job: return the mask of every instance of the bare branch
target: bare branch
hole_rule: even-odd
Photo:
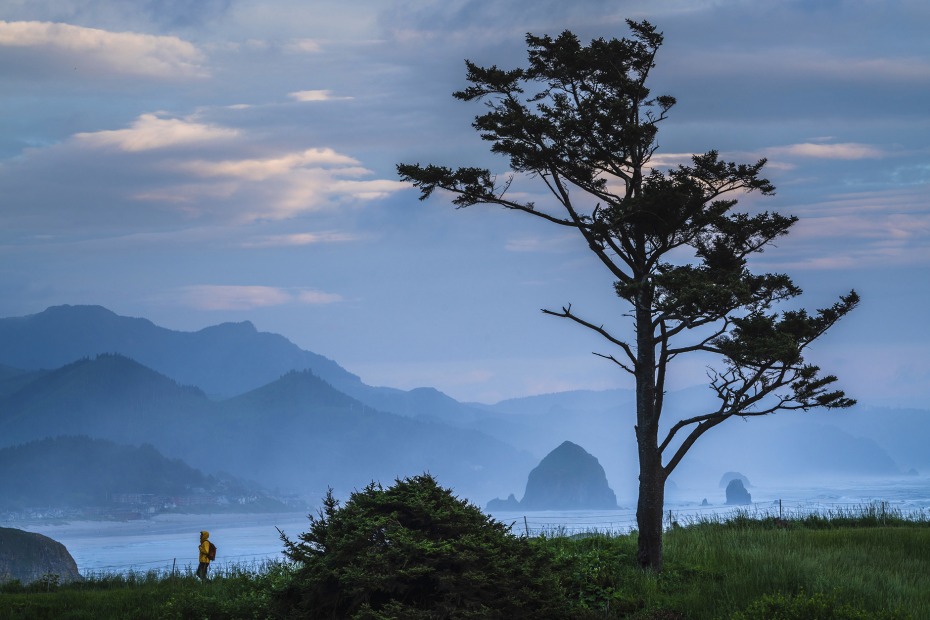
[[[610,355],[593,352],[594,355],[598,356],[613,362],[627,372],[635,376],[635,371],[631,368],[626,365],[615,358],[614,356]]]
[[[582,319],[571,312],[571,304],[562,308],[562,312],[557,312],[546,309],[540,309],[543,313],[554,316],[569,319],[599,334],[613,344],[621,348],[635,367],[637,360],[632,348],[625,342],[614,337],[601,326],[596,325]]]

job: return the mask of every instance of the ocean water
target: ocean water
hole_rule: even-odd
[[[747,513],[756,517],[774,516],[789,518],[811,514],[840,515],[872,510],[879,514],[896,514],[913,518],[930,520],[930,478],[909,477],[901,479],[877,479],[868,481],[840,480],[814,486],[775,485],[762,488],[749,486],[753,503],[743,506],[730,506],[725,504],[725,490],[721,489],[703,506],[701,500],[681,500],[682,497],[702,497],[697,491],[684,488],[668,495],[665,507],[665,526],[670,526],[673,522],[682,525],[702,520],[724,518],[739,513]],[[618,510],[578,511],[496,512],[492,514],[496,519],[511,526],[514,533],[533,536],[543,534],[573,534],[591,532],[627,533],[636,527],[636,502],[626,504],[621,500]]]
[[[305,513],[280,514],[216,514],[210,515],[164,514],[147,519],[122,522],[100,521],[75,521],[51,524],[35,522],[3,525],[43,534],[64,544],[74,558],[81,573],[118,573],[196,569],[198,558],[199,532],[206,529],[218,550],[216,567],[226,564],[251,564],[270,559],[281,559],[283,546],[277,527],[292,539],[307,529],[309,522]]]
[[[74,521],[66,523],[0,523],[5,526],[41,533],[63,543],[75,559],[81,573],[119,573],[195,569],[200,530],[207,529],[218,548],[217,567],[232,564],[249,565],[283,557],[278,527],[293,540],[309,525],[306,513],[274,514],[158,515],[145,520],[121,522]],[[717,497],[704,507],[699,501],[676,501],[673,497],[666,505],[667,521],[684,525],[691,521],[727,515],[739,510],[761,515],[796,516],[811,513],[834,514],[867,509],[906,514],[930,520],[930,477],[908,477],[899,479],[834,481],[807,487],[793,485],[758,487],[748,487],[754,503],[741,507],[725,506],[723,489],[715,490]],[[511,526],[515,535],[572,534],[592,531],[626,533],[635,527],[635,504],[622,502],[617,510],[585,511],[493,512],[493,518]],[[686,488],[676,496],[700,496]]]

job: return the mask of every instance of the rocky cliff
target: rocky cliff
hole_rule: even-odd
[[[616,496],[608,485],[604,469],[595,457],[576,444],[566,441],[545,457],[529,474],[523,499],[519,503],[519,508],[525,510],[588,510],[617,509]],[[505,501],[497,500],[511,505],[509,509],[516,509],[512,496]]]
[[[76,563],[64,545],[43,535],[12,528],[0,528],[0,582],[17,580],[26,585],[47,575],[56,576],[59,583],[65,583],[81,579]]]
[[[737,478],[733,478],[728,484],[725,492],[727,505],[747,505],[752,503],[751,495],[746,489],[742,481]]]

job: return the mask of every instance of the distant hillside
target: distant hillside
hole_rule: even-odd
[[[9,379],[20,375],[24,372],[20,369],[11,367],[0,363],[0,381],[5,381]]]
[[[197,388],[180,386],[170,379],[124,356],[111,354],[77,361],[46,373],[37,373],[18,390],[0,399],[0,447],[9,446],[54,435],[86,435],[126,443],[140,443],[171,444],[176,453],[186,453],[196,444],[192,433],[208,429],[208,417],[216,406]]]
[[[531,455],[477,431],[454,428],[447,425],[378,411],[336,390],[310,372],[290,372],[273,383],[222,403],[222,414],[226,428],[218,431],[250,439],[249,444],[240,443],[237,448],[247,471],[257,472],[264,478],[274,475],[294,485],[315,485],[316,494],[324,492],[327,485],[345,489],[358,487],[374,479],[385,481],[429,471],[464,495],[482,499],[507,482],[524,476],[532,465]],[[229,471],[239,471],[231,463]]]
[[[181,332],[159,327],[145,319],[120,316],[100,306],[64,306],[52,307],[33,315],[0,319],[0,363],[23,369],[46,369],[57,368],[83,358],[109,353],[119,353],[168,376],[182,384],[198,386],[208,394],[226,396],[242,393],[275,380],[289,370],[307,369],[335,384],[359,383],[359,379],[327,358],[301,349],[280,335],[260,332],[250,322],[221,324],[194,332]]]
[[[212,397],[223,398],[242,394],[272,382],[291,370],[309,370],[337,389],[375,409],[412,417],[425,417],[459,426],[475,419],[475,410],[430,388],[405,391],[388,387],[371,387],[333,361],[315,353],[303,350],[280,335],[257,331],[252,322],[226,323],[193,332],[182,332],[159,327],[145,319],[120,316],[101,306],[63,306],[52,307],[33,315],[0,319],[0,364],[27,370],[53,369],[86,358],[111,353],[123,355],[184,385],[196,386]],[[0,383],[5,372],[0,367]]]
[[[87,437],[56,437],[0,449],[0,510],[14,511],[27,508],[103,507],[130,503],[125,496],[153,495],[163,498],[159,510],[165,510],[164,502],[195,496],[212,495],[236,502],[237,498],[248,497],[252,508],[264,510],[283,509],[283,505],[267,497],[257,498],[261,491],[229,478],[219,479],[196,470],[179,460],[166,458],[151,445],[129,446]]]
[[[634,501],[636,490],[635,399],[632,390],[576,391],[514,399],[491,405],[460,403],[429,386],[408,391],[367,385],[333,361],[301,349],[280,335],[258,332],[251,323],[228,323],[193,332],[168,331],[144,319],[121,317],[99,306],[57,306],[31,316],[0,319],[0,446],[42,438],[51,433],[86,434],[123,443],[151,443],[166,454],[209,472],[224,470],[320,496],[330,484],[347,490],[374,480],[431,470],[481,502],[521,485],[532,464],[565,439],[596,453],[622,503]],[[714,486],[722,473],[734,469],[747,472],[754,479],[803,480],[817,474],[843,476],[896,475],[911,468],[928,473],[930,461],[923,439],[930,434],[930,411],[872,410],[859,406],[850,411],[795,413],[725,423],[702,437],[670,479],[681,487]],[[714,396],[705,386],[666,393],[664,426],[714,407]],[[205,452],[201,447],[206,436],[215,447]]]
[[[0,399],[17,391],[27,384],[34,380],[37,376],[46,372],[45,370],[28,371],[3,365],[0,365]]]
[[[483,501],[520,481],[532,466],[532,456],[482,433],[377,411],[338,391],[309,371],[291,372],[261,388],[224,401],[211,401],[197,388],[183,386],[121,355],[102,355],[36,375],[33,381],[0,400],[0,448],[59,434],[82,435],[129,444],[149,443],[165,454],[208,472],[224,471],[268,486],[295,490],[308,497],[320,498],[329,486],[346,493],[373,480],[389,482],[395,478],[430,471],[460,493]]]

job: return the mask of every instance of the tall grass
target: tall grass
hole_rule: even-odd
[[[657,574],[642,571],[636,563],[637,536],[592,533],[567,537],[556,530],[532,540],[556,557],[560,580],[578,612],[573,618],[729,620],[736,618],[837,618],[930,619],[930,519],[869,506],[860,509],[782,517],[742,511],[725,518],[709,517],[671,526],[665,537],[665,571]],[[60,585],[51,580],[25,586],[14,583],[0,586],[0,619],[217,618],[274,618],[273,596],[291,581],[293,566],[276,560],[246,564],[214,565],[209,582],[201,583],[188,568],[140,573],[86,575],[83,582]],[[857,611],[853,614],[821,616],[772,614],[738,615],[763,603],[797,608],[822,607],[827,600]]]
[[[672,527],[664,537],[665,569],[659,576],[640,570],[635,561],[637,535],[615,536],[596,534],[580,537],[546,537],[545,541],[568,570],[566,582],[579,602],[604,618],[645,617],[658,610],[674,611],[693,620],[728,618],[768,595],[822,594],[866,613],[863,617],[877,617],[882,611],[899,611],[898,617],[930,618],[930,522],[925,518],[866,508],[830,514],[808,515],[792,520],[740,512],[728,518],[708,517]]]
[[[0,587],[0,619],[44,620],[155,619],[164,620],[188,618],[265,618],[269,616],[267,603],[276,580],[285,579],[289,568],[281,562],[264,561],[245,564],[227,564],[211,568],[210,579],[203,583],[190,569],[137,572],[123,574],[95,573],[86,575],[82,581],[50,587],[44,582],[22,585],[15,582]]]
[[[723,612],[736,610],[764,594],[777,593],[821,592],[834,594],[844,601],[867,610],[900,609],[908,611],[916,618],[930,618],[930,527],[863,528],[841,527],[828,529],[740,528],[712,526],[672,532],[666,537],[666,553],[671,566],[698,567],[711,578],[700,580],[699,588],[688,588],[677,593],[683,608],[689,609],[695,617],[712,617]]]

